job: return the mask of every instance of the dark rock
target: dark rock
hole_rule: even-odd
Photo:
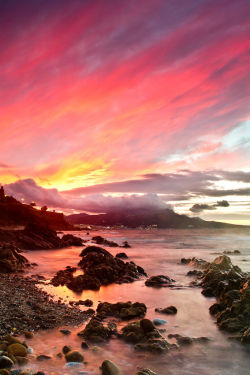
[[[112,247],[119,247],[119,245],[113,241],[111,241],[107,240],[100,236],[96,236],[92,238],[92,241],[99,245],[102,245]]]
[[[83,241],[82,239],[71,234],[66,234],[62,236],[61,241],[61,247],[76,246],[81,246],[83,245]]]
[[[20,254],[20,250],[11,245],[4,245],[0,247],[0,272],[7,273],[9,273],[23,271],[28,267],[31,266],[29,262],[25,257]]]
[[[65,354],[65,358],[67,362],[79,362],[79,363],[83,362],[84,358],[82,354],[80,352],[76,351],[70,351]]]
[[[99,318],[95,317],[93,317],[86,326],[83,330],[78,333],[78,336],[92,342],[103,342],[109,339],[114,332],[114,328],[109,325],[104,325]]]
[[[155,311],[159,313],[166,314],[171,314],[173,315],[177,313],[177,308],[174,306],[168,306],[170,307],[162,308],[156,308]]]
[[[126,248],[131,248],[131,245],[126,241],[124,241],[121,247]]]
[[[83,290],[98,290],[103,285],[108,285],[112,283],[130,283],[146,275],[145,271],[134,263],[132,262],[123,262],[121,259],[113,257],[108,251],[100,247],[94,246],[89,246],[82,250],[80,255],[82,258],[78,265],[83,269],[84,273],[85,274],[74,277],[72,272],[68,270],[58,271],[55,277],[50,281],[54,285],[65,285],[69,288],[79,293]]]
[[[0,356],[0,369],[6,369],[4,368],[8,369],[11,368],[14,364],[12,360],[8,357],[3,355],[4,356]]]
[[[73,349],[69,346],[65,345],[62,349],[63,354],[66,354],[72,350]]]
[[[230,255],[235,255],[240,254],[242,253],[238,250],[233,250],[235,251],[223,251],[223,254]]]
[[[119,375],[120,373],[119,369],[118,368],[113,362],[109,360],[105,360],[101,365],[102,375]]]
[[[116,254],[116,258],[127,259],[128,259],[128,256],[125,254],[127,253],[121,252]]]
[[[152,276],[148,279],[145,281],[145,285],[151,287],[157,287],[155,288],[162,287],[167,287],[172,286],[175,281],[167,276],[161,275],[157,275],[159,276]]]
[[[89,307],[93,306],[93,301],[89,299],[85,299],[87,300],[80,300],[75,304],[78,305],[83,305]]]
[[[60,332],[65,335],[70,335],[71,333],[71,331],[67,329],[61,329]]]
[[[168,350],[171,346],[167,341],[167,340],[163,338],[158,330],[154,327],[153,323],[149,324],[148,319],[143,319],[143,320],[131,323],[126,326],[122,328],[121,334],[118,336],[126,342],[133,344],[135,349],[138,350],[150,351],[154,353],[160,353]]]

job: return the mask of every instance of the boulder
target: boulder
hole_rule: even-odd
[[[166,314],[171,314],[173,315],[177,313],[177,308],[174,306],[168,306],[170,307],[162,308],[156,308],[155,311],[159,313]]]
[[[82,246],[83,244],[83,240],[79,237],[77,237],[71,234],[66,234],[62,236],[61,241],[61,247],[76,246]]]
[[[0,357],[0,369],[7,369],[11,368],[14,364],[14,362],[8,357],[3,355],[1,356]]]
[[[84,358],[82,354],[80,352],[76,351],[70,351],[65,354],[65,358],[67,362],[79,362],[79,363],[83,362]]]
[[[28,353],[27,350],[27,348],[23,345],[19,343],[14,343],[8,346],[8,352],[15,356],[17,356],[26,357]]]
[[[125,254],[127,253],[121,252],[116,254],[116,258],[127,259],[128,259],[128,256]]]
[[[109,360],[105,360],[101,365],[102,375],[119,375],[120,373],[119,369],[118,368],[113,362]]]
[[[92,241],[99,245],[102,245],[112,247],[119,247],[119,245],[113,241],[106,240],[106,239],[101,236],[96,236],[92,238]]]
[[[5,273],[11,273],[15,272],[24,271],[27,267],[31,266],[29,262],[24,256],[20,254],[20,250],[11,245],[4,245],[0,246],[0,272]]]
[[[148,279],[145,281],[145,285],[151,287],[157,287],[155,288],[164,287],[172,287],[175,280],[174,280],[167,276],[163,275],[159,275],[155,276],[152,276]]]

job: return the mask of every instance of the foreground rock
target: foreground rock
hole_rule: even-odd
[[[0,274],[1,291],[0,308],[1,323],[0,326],[0,336],[11,332],[12,328],[16,328],[17,332],[32,331],[36,331],[40,329],[46,329],[68,325],[77,325],[82,323],[88,319],[91,314],[90,312],[84,312],[76,308],[72,308],[62,303],[53,301],[48,294],[37,287],[35,281],[27,277],[26,278],[15,275],[4,274]]]
[[[244,343],[250,342],[249,336],[250,316],[250,276],[242,271],[239,267],[233,265],[230,258],[226,255],[221,255],[212,262],[208,264],[203,272],[203,276],[199,285],[203,288],[202,292],[205,297],[217,297],[217,302],[210,307],[210,313],[216,317],[219,328],[229,332],[236,333],[239,340]]]
[[[82,258],[78,265],[84,272],[84,274],[74,277],[72,270],[59,271],[55,277],[50,281],[54,285],[65,285],[69,288],[79,293],[83,290],[99,290],[102,285],[108,285],[114,283],[130,283],[138,279],[143,276],[146,276],[144,269],[133,262],[125,262],[118,258],[116,258],[106,250],[97,246],[89,246],[82,251],[80,255]]]
[[[126,342],[134,345],[135,350],[149,351],[153,353],[162,353],[168,351],[172,346],[160,333],[155,327],[153,323],[148,319],[143,319],[136,322],[130,323],[124,327],[119,335],[120,338]]]
[[[105,360],[101,365],[102,375],[119,375],[120,373],[119,369],[118,368],[113,362],[109,360]]]
[[[172,287],[175,280],[172,279],[167,276],[161,275],[157,275],[159,276],[153,276],[146,280],[145,283],[146,286],[158,288],[163,287]]]
[[[24,271],[27,267],[31,266],[29,262],[24,256],[20,254],[20,250],[16,248],[12,245],[2,245],[4,246],[0,246],[0,272],[3,273],[10,273]]]

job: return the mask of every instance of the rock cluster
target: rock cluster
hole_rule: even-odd
[[[0,340],[0,349],[1,353],[0,358],[0,369],[11,369],[15,364],[22,365],[26,364],[28,361],[27,357],[28,353],[27,346],[26,344],[21,342],[18,338],[9,334],[5,336],[3,336]]]
[[[112,247],[119,247],[119,246],[116,242],[112,241],[110,241],[106,239],[101,236],[94,236],[93,238],[92,236],[92,241],[99,245],[107,246]]]
[[[106,250],[97,246],[88,246],[80,253],[81,260],[78,264],[80,268],[85,272],[75,277],[74,278],[72,269],[66,268],[67,270],[59,271],[51,281],[52,284],[56,286],[61,285],[65,285],[76,292],[82,292],[82,290],[98,290],[103,285],[108,285],[112,283],[129,283],[134,281],[143,276],[146,276],[144,269],[133,262],[127,262],[115,257]]]
[[[137,350],[149,351],[153,353],[161,353],[169,350],[172,346],[160,333],[155,327],[151,320],[147,319],[143,319],[136,322],[130,323],[124,327],[119,335],[120,338],[126,342],[134,345],[134,348]]]
[[[226,255],[221,255],[212,262],[208,264],[203,272],[200,284],[202,287],[202,294],[207,297],[217,297],[217,302],[210,307],[210,313],[216,317],[219,328],[230,332],[238,334],[237,338],[244,343],[250,343],[250,332],[249,328],[250,324],[250,276],[242,271],[239,267],[233,265],[230,258]]]

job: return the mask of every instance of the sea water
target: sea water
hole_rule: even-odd
[[[68,327],[71,331],[70,336],[65,336],[60,332],[60,328],[36,333],[33,339],[29,340],[28,344],[33,350],[30,361],[26,367],[36,370],[41,370],[48,374],[101,374],[100,367],[103,360],[108,359],[113,361],[119,368],[122,375],[133,375],[141,368],[149,368],[159,375],[246,375],[250,373],[250,363],[249,350],[233,340],[229,339],[229,334],[218,330],[215,320],[209,313],[209,307],[215,302],[215,298],[207,298],[202,295],[200,288],[192,288],[188,285],[193,279],[185,275],[191,268],[180,263],[181,258],[197,257],[210,261],[225,251],[240,250],[240,255],[230,255],[232,262],[246,272],[250,272],[250,230],[180,230],[168,229],[164,230],[152,229],[104,229],[97,231],[91,231],[90,236],[83,232],[74,232],[73,234],[91,242],[91,236],[100,235],[121,244],[127,240],[132,247],[127,249],[115,248],[105,248],[114,255],[121,251],[125,251],[130,260],[143,267],[149,276],[162,274],[173,278],[181,288],[165,288],[155,289],[145,286],[145,280],[140,280],[130,284],[118,285],[114,284],[103,287],[98,291],[84,291],[80,294],[76,294],[64,286],[54,287],[49,284],[49,280],[59,270],[63,269],[67,266],[76,266],[80,259],[79,255],[83,247],[72,247],[65,249],[26,252],[25,256],[31,261],[38,264],[37,268],[29,272],[45,276],[47,282],[39,287],[44,289],[56,299],[60,298],[66,303],[88,298],[94,301],[94,309],[101,300],[114,303],[120,301],[144,302],[147,307],[146,317],[150,319],[159,318],[167,320],[166,324],[159,327],[167,330],[161,334],[168,339],[168,335],[177,333],[184,336],[195,337],[205,336],[211,340],[207,344],[195,343],[189,346],[184,346],[177,350],[162,354],[156,354],[134,351],[133,347],[117,339],[111,339],[108,343],[95,345],[88,350],[81,350],[81,340],[76,333],[83,329],[85,324],[79,327]],[[57,355],[64,345],[69,345],[73,348],[83,353],[85,362],[76,367],[67,367],[64,358],[58,359]],[[164,315],[155,312],[155,308],[163,308],[171,305],[176,306],[179,312],[175,315]],[[36,361],[36,357],[41,354],[50,355],[52,359],[41,362]],[[117,325],[119,329],[126,323],[122,322]],[[88,309],[81,306],[82,310]]]

